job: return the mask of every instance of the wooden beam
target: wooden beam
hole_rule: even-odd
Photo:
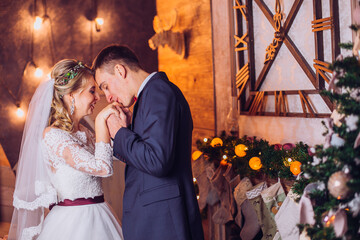
[[[308,118],[329,118],[331,114],[323,113],[317,113],[313,115],[309,113],[307,113],[306,116]],[[288,112],[286,116],[283,117],[298,117],[303,118],[304,116],[304,114],[300,112],[301,113],[294,113]],[[271,117],[277,116],[275,112],[262,112],[262,116],[273,116]],[[241,112],[240,115],[249,115],[249,112]]]
[[[298,92],[299,90],[288,90],[282,90],[283,94],[290,95],[296,95],[300,94]],[[301,90],[300,91],[304,92],[302,93],[311,94],[318,94],[321,92],[318,90],[314,89],[312,90]],[[265,95],[275,95],[275,91],[263,91]],[[256,91],[252,91],[251,90],[250,95],[256,95],[257,93]]]
[[[243,23],[243,17],[246,22],[247,18],[247,9],[245,4],[242,3],[244,2],[240,0],[236,0],[236,5],[242,7],[238,9],[240,10],[241,14],[237,11],[234,5],[236,20],[236,34],[238,35],[242,35],[244,34]],[[233,96],[238,96],[238,100],[240,101],[240,112],[243,107],[242,107],[246,101],[246,95],[241,93],[237,91],[236,84],[236,80],[235,79],[235,84],[231,86],[233,87],[232,92]],[[245,64],[245,51],[239,51],[237,52],[236,53],[237,65],[237,69],[241,69]]]
[[[340,32],[339,13],[339,5],[338,0],[330,0],[330,15],[331,15],[333,19],[331,31],[331,35],[332,41],[331,40],[332,48],[332,61],[335,61],[337,56],[340,54],[340,49],[339,45],[340,41]]]
[[[296,0],[293,5],[284,24],[284,32],[286,36],[291,26],[292,25],[295,18],[303,2],[303,0]]]
[[[317,59],[321,61],[324,61],[324,50],[323,35],[323,31],[316,31],[318,32],[314,32],[315,48],[315,59]],[[313,16],[314,20],[313,22],[317,21],[318,19],[322,19],[322,0],[313,0]],[[325,85],[325,82],[323,78],[317,72],[316,77],[316,81],[315,88],[318,89],[324,89]]]
[[[274,91],[275,101],[275,112],[279,117],[282,113],[285,117],[286,116],[288,111],[286,105],[286,97],[283,92],[284,91],[279,91],[279,94],[277,94],[277,91]]]
[[[299,93],[300,99],[303,103],[301,104],[305,104],[307,108],[312,116],[313,117],[315,117],[315,113],[312,108],[308,101],[307,97],[304,93],[303,95],[303,92],[299,90]]]
[[[255,74],[255,59],[254,40],[254,36],[253,17],[253,13],[252,0],[246,0],[247,12],[248,17],[247,19],[248,39],[248,62],[250,63],[249,67],[250,77],[250,90],[254,90],[255,88],[256,75]]]

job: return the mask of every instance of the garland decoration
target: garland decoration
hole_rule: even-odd
[[[311,157],[309,154],[308,146],[302,142],[300,142],[295,145],[291,143],[270,145],[268,141],[254,137],[245,136],[239,139],[239,138],[232,136],[227,136],[225,132],[222,132],[220,136],[198,140],[196,142],[198,150],[193,153],[193,161],[200,157],[202,153],[206,160],[213,163],[215,167],[219,166],[222,160],[231,165],[236,173],[242,176],[255,177],[262,175],[265,175],[270,178],[280,178],[294,180],[301,170],[300,165],[309,161]]]

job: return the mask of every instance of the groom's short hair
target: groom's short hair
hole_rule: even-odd
[[[93,61],[92,69],[95,71],[100,68],[103,68],[108,72],[112,74],[114,73],[114,66],[119,63],[127,65],[130,69],[137,72],[141,67],[138,59],[135,53],[128,47],[123,45],[113,44],[103,48]]]

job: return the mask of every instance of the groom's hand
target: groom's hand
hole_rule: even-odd
[[[124,107],[120,109],[124,112],[124,113],[126,116],[126,125],[127,123],[126,127],[127,127],[131,124],[132,114],[132,112],[128,109],[130,108],[126,108]]]
[[[124,118],[119,117],[114,114],[111,114],[108,118],[106,122],[108,127],[111,138],[115,138],[116,133],[118,132],[120,128],[125,127],[127,127],[126,123],[126,119]]]

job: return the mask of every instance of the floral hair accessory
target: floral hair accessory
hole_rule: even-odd
[[[81,62],[77,62],[79,63],[68,72],[65,74],[59,79],[56,82],[58,85],[63,86],[67,84],[68,82],[76,77],[80,68],[85,68],[84,65],[83,66]]]

